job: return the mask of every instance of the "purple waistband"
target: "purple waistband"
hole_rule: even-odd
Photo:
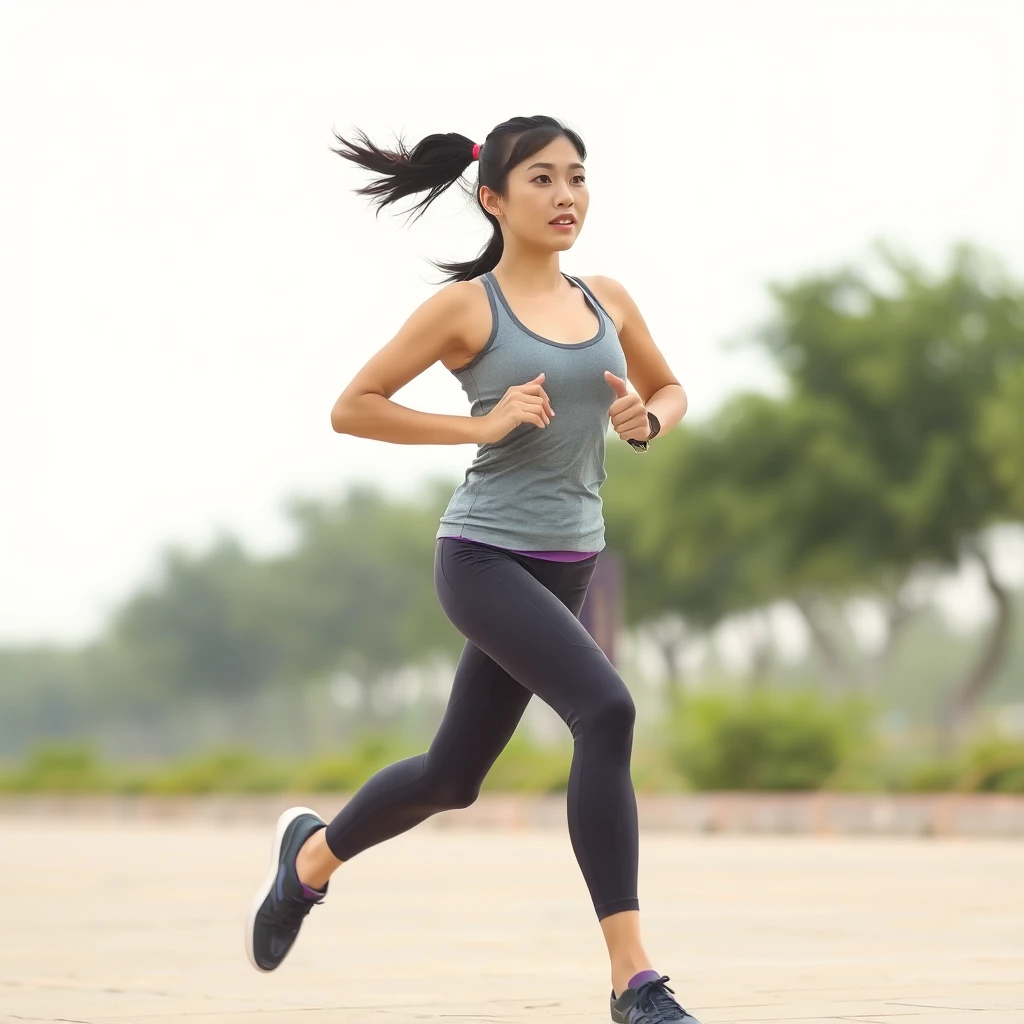
[[[556,551],[527,551],[501,548],[507,551],[545,560],[560,562],[570,562],[581,561],[594,555],[599,552]],[[437,539],[453,539],[468,543],[482,543],[464,537],[446,536]],[[484,545],[494,547],[498,545]]]

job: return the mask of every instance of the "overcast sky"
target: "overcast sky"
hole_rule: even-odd
[[[518,114],[549,113],[571,123],[587,142],[591,211],[564,270],[615,276],[630,290],[690,396],[693,416],[707,415],[733,390],[772,384],[758,356],[723,348],[766,315],[765,282],[866,257],[873,238],[887,238],[937,266],[954,240],[965,237],[1000,253],[1013,273],[1024,275],[1023,4],[1012,2],[653,2],[437,7],[412,1],[387,4],[383,21],[368,3],[57,3],[0,1],[0,346],[0,642],[84,639],[98,630],[111,609],[155,570],[162,545],[204,547],[220,529],[237,533],[258,553],[288,544],[281,505],[288,494],[336,495],[358,477],[405,489],[430,472],[458,477],[473,455],[471,447],[402,447],[337,436],[329,428],[329,408],[352,375],[435,287],[426,257],[467,258],[486,240],[485,221],[456,193],[408,229],[401,217],[375,217],[352,190],[366,179],[330,152],[331,130],[359,125],[379,140],[453,130],[481,140],[492,125]],[[438,366],[399,393],[400,402],[431,411],[467,412],[456,380]]]

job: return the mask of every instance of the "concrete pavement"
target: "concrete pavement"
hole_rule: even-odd
[[[241,927],[250,896],[266,871],[271,828],[246,823],[73,821],[0,818],[0,865],[5,891],[0,916],[0,1022],[76,1021],[91,1024],[327,1024],[331,1022],[574,1022],[607,1020],[608,975],[603,942],[564,829],[482,831],[421,828],[361,855],[336,874],[327,904],[314,910],[291,957],[272,976],[255,973],[244,958]],[[1016,1024],[1024,1022],[1024,847],[1012,841],[681,836],[649,832],[642,835],[640,895],[647,947],[683,1003],[706,1024],[848,1021],[881,1024]]]

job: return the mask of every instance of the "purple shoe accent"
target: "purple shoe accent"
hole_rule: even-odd
[[[296,879],[299,883],[301,887],[303,897],[308,900],[318,902],[323,898],[326,890],[317,890],[301,882],[298,876],[295,861],[291,866]],[[282,879],[283,877],[285,865],[282,865]]]
[[[661,977],[658,971],[651,970],[647,970],[638,973],[629,980],[627,988],[632,989],[636,989],[647,982],[658,981]]]

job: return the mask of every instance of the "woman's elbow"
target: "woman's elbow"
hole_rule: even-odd
[[[347,414],[348,412],[347,405],[339,398],[332,408],[330,415],[331,425],[333,429],[336,433],[349,433],[347,425],[348,418]]]

